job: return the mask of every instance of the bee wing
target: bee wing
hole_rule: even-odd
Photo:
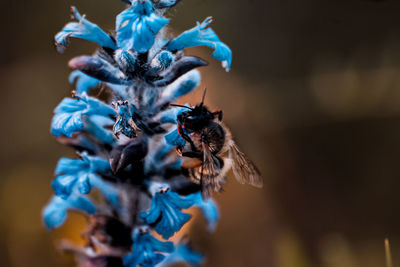
[[[208,176],[215,176],[215,172],[216,172],[215,168],[215,164],[213,156],[210,149],[208,145],[203,142],[202,141],[203,156],[202,171],[202,175],[205,174]]]
[[[203,197],[207,199],[215,192],[220,192],[222,189],[222,185],[225,179],[220,179],[219,175],[221,171],[219,165],[218,160],[212,153],[208,145],[203,142],[202,141],[203,156],[203,160],[201,168],[200,185],[201,183]]]
[[[263,180],[260,172],[256,166],[246,156],[239,148],[234,141],[231,140],[229,143],[229,156],[232,160],[232,169],[235,177],[239,183],[243,184],[247,183],[253,186],[261,188],[263,185]]]

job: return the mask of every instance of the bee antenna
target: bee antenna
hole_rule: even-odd
[[[200,106],[203,106],[205,99],[207,88],[204,88],[202,99],[201,104],[200,102]]]
[[[194,109],[192,108],[184,105],[174,104],[169,104],[170,106],[179,107],[186,108],[192,110]]]

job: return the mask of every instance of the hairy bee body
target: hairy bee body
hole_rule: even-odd
[[[262,187],[263,183],[260,173],[254,164],[239,149],[233,140],[229,129],[221,123],[222,117],[222,111],[211,112],[201,104],[194,108],[178,116],[178,132],[186,142],[185,146],[177,148],[178,153],[185,158],[182,166],[187,169],[188,174],[191,180],[202,185],[202,191],[204,196],[209,196],[214,192],[218,192],[222,190],[222,185],[226,182],[225,175],[231,167],[237,180],[241,183],[248,183],[257,187]]]

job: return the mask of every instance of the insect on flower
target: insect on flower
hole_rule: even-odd
[[[186,144],[177,146],[177,153],[183,157],[195,159],[199,161],[185,160],[182,167],[187,168],[191,179],[201,184],[203,194],[208,197],[214,192],[218,192],[222,190],[222,185],[225,181],[225,175],[231,165],[235,178],[242,184],[246,183],[258,187],[263,187],[263,182],[259,169],[246,156],[239,148],[233,140],[231,133],[227,127],[222,122],[223,114],[221,110],[212,112],[204,105],[206,90],[205,88],[201,103],[197,105],[193,108],[186,106],[171,104],[173,106],[183,107],[189,110],[178,115],[177,120],[178,120],[177,129],[179,134],[186,142]],[[228,152],[228,157],[222,157]]]
[[[194,251],[185,243],[175,243],[170,241],[192,217],[185,209],[199,208],[207,222],[209,231],[215,231],[219,216],[218,207],[210,196],[213,192],[221,190],[225,174],[232,167],[238,182],[261,186],[262,180],[259,172],[252,162],[241,152],[233,140],[227,127],[222,124],[222,111],[211,112],[202,102],[194,107],[182,106],[171,104],[196,89],[201,84],[201,74],[196,68],[207,66],[207,62],[198,57],[185,55],[185,48],[207,46],[213,50],[212,55],[229,72],[232,60],[232,52],[210,27],[212,20],[210,16],[174,38],[170,38],[165,28],[170,20],[164,16],[167,9],[175,6],[180,0],[122,0],[128,6],[117,15],[114,33],[107,33],[72,7],[73,21],[66,24],[55,37],[56,46],[61,53],[67,48],[71,38],[83,39],[99,44],[95,54],[75,57],[67,64],[74,70],[70,76],[70,82],[75,84],[72,98],[65,98],[55,109],[50,132],[56,136],[58,141],[71,147],[78,152],[79,158],[62,158],[58,163],[52,185],[55,194],[43,211],[44,222],[49,229],[60,227],[67,219],[68,211],[79,211],[91,221],[83,234],[84,244],[80,246],[64,244],[63,249],[74,253],[81,267],[137,267],[162,267],[177,262],[185,262],[197,267],[203,259],[202,255]],[[100,90],[96,95],[93,89]]]

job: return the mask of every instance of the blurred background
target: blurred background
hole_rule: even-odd
[[[211,14],[215,19],[213,27],[234,52],[232,71],[226,74],[207,49],[188,50],[188,54],[198,54],[210,61],[210,66],[202,69],[204,86],[208,88],[207,105],[224,110],[225,121],[231,128],[239,145],[260,168],[266,181],[263,190],[239,185],[232,177],[224,193],[217,196],[222,216],[216,232],[212,235],[205,233],[202,218],[195,219],[189,227],[194,246],[208,255],[207,266],[330,267],[372,267],[385,266],[384,239],[389,238],[391,242],[394,266],[400,266],[400,32],[400,2],[396,0],[185,0],[168,14],[172,17],[171,32],[180,33]],[[119,0],[18,0],[1,0],[0,85],[0,106],[2,130],[0,134],[0,266],[20,267],[73,266],[73,258],[57,252],[55,243],[66,236],[80,243],[79,233],[87,222],[82,216],[72,215],[64,227],[51,233],[45,230],[40,217],[41,210],[52,194],[50,186],[55,165],[61,155],[72,155],[72,151],[58,144],[48,132],[53,109],[72,89],[67,80],[69,72],[66,61],[73,56],[93,52],[95,45],[74,39],[65,55],[56,54],[52,37],[69,19],[69,5],[75,5],[92,21],[109,30],[114,28],[114,17],[125,7]],[[200,98],[196,95],[187,101],[196,103]]]

